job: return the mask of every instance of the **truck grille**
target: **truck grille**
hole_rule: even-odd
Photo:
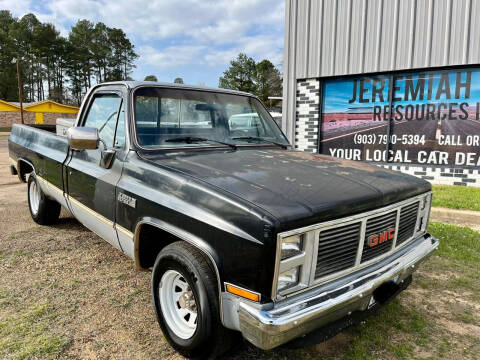
[[[386,229],[390,229],[395,228],[396,225],[397,211],[393,211],[387,214],[368,219],[364,238],[364,243],[361,261],[362,263],[370,260],[391,250],[394,241],[385,241],[376,245],[377,246],[371,247],[369,245],[369,240],[371,236],[375,236],[380,233]]]
[[[341,273],[360,265],[385,255],[401,245],[405,244],[413,239],[419,211],[419,200],[399,206],[379,215],[378,212],[369,216],[361,217],[344,225],[336,224],[320,228],[318,235],[318,250],[314,278],[316,280],[330,277],[334,274]]]
[[[394,204],[370,211],[330,221],[315,224],[298,229],[288,230],[277,235],[277,255],[272,293],[273,298],[281,299],[286,295],[291,294],[344,277],[348,280],[348,275],[368,267],[397,253],[401,247],[407,246],[426,233],[430,211],[432,194],[428,192]],[[292,269],[296,269],[298,277],[295,285],[277,291],[280,277],[284,279],[290,276]],[[300,242],[301,251],[291,256],[282,256],[289,248],[291,242]]]
[[[399,232],[397,240],[397,246],[403,243],[413,236],[417,220],[419,202],[415,202],[415,203],[405,206],[401,210],[399,228]]]
[[[319,236],[318,255],[315,273],[316,278],[321,277],[347,269],[354,266],[356,258],[361,225],[360,222],[348,225],[325,230],[320,232]]]

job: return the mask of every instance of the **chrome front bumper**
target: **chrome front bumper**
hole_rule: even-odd
[[[286,300],[275,304],[268,310],[268,306],[257,308],[252,304],[244,302],[238,303],[238,323],[240,330],[245,338],[254,345],[264,350],[271,349],[345,317],[357,311],[364,311],[368,308],[374,292],[380,285],[390,281],[400,284],[413,273],[417,266],[429,257],[438,247],[438,240],[428,234],[418,238],[399,252],[384,260],[361,271],[320,287],[315,288]]]

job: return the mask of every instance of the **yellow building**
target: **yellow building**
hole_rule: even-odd
[[[42,102],[28,103],[23,103],[24,121],[27,124],[55,124],[56,118],[75,118],[79,110],[79,107],[61,104],[51,100],[40,101]],[[10,127],[15,123],[21,123],[20,110],[19,103],[0,100],[0,127]]]

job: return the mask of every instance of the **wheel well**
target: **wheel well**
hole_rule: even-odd
[[[32,165],[25,161],[21,160],[19,160],[18,163],[18,177],[19,177],[21,181],[26,182],[26,174],[28,174],[34,171]]]
[[[152,225],[148,224],[143,224],[140,229],[140,232],[138,236],[138,266],[143,269],[147,269],[153,267],[158,253],[166,246],[174,242],[183,240],[168,232]]]
[[[147,223],[143,223],[138,230],[138,238],[136,239],[137,243],[135,247],[135,260],[137,264],[137,269],[142,270],[146,270],[153,267],[158,254],[163,248],[172,243],[180,241],[187,242],[183,239],[167,231],[153,225]],[[219,280],[220,275],[215,260],[210,255],[205,253],[205,251],[200,249],[200,251],[206,255],[207,260]],[[197,247],[193,244],[194,247]]]

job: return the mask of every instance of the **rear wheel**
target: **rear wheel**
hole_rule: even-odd
[[[165,337],[172,347],[184,356],[190,358],[212,358],[220,355],[228,350],[232,346],[236,333],[223,327],[220,320],[220,313],[218,301],[217,279],[208,259],[202,252],[185,242],[176,242],[165,247],[158,255],[153,269],[152,280],[152,295],[158,322]]]
[[[29,175],[28,184],[28,201],[30,213],[33,220],[37,223],[41,225],[50,225],[54,224],[58,221],[61,209],[61,205],[53,200],[48,199],[43,192],[40,187],[37,179],[34,173]]]

